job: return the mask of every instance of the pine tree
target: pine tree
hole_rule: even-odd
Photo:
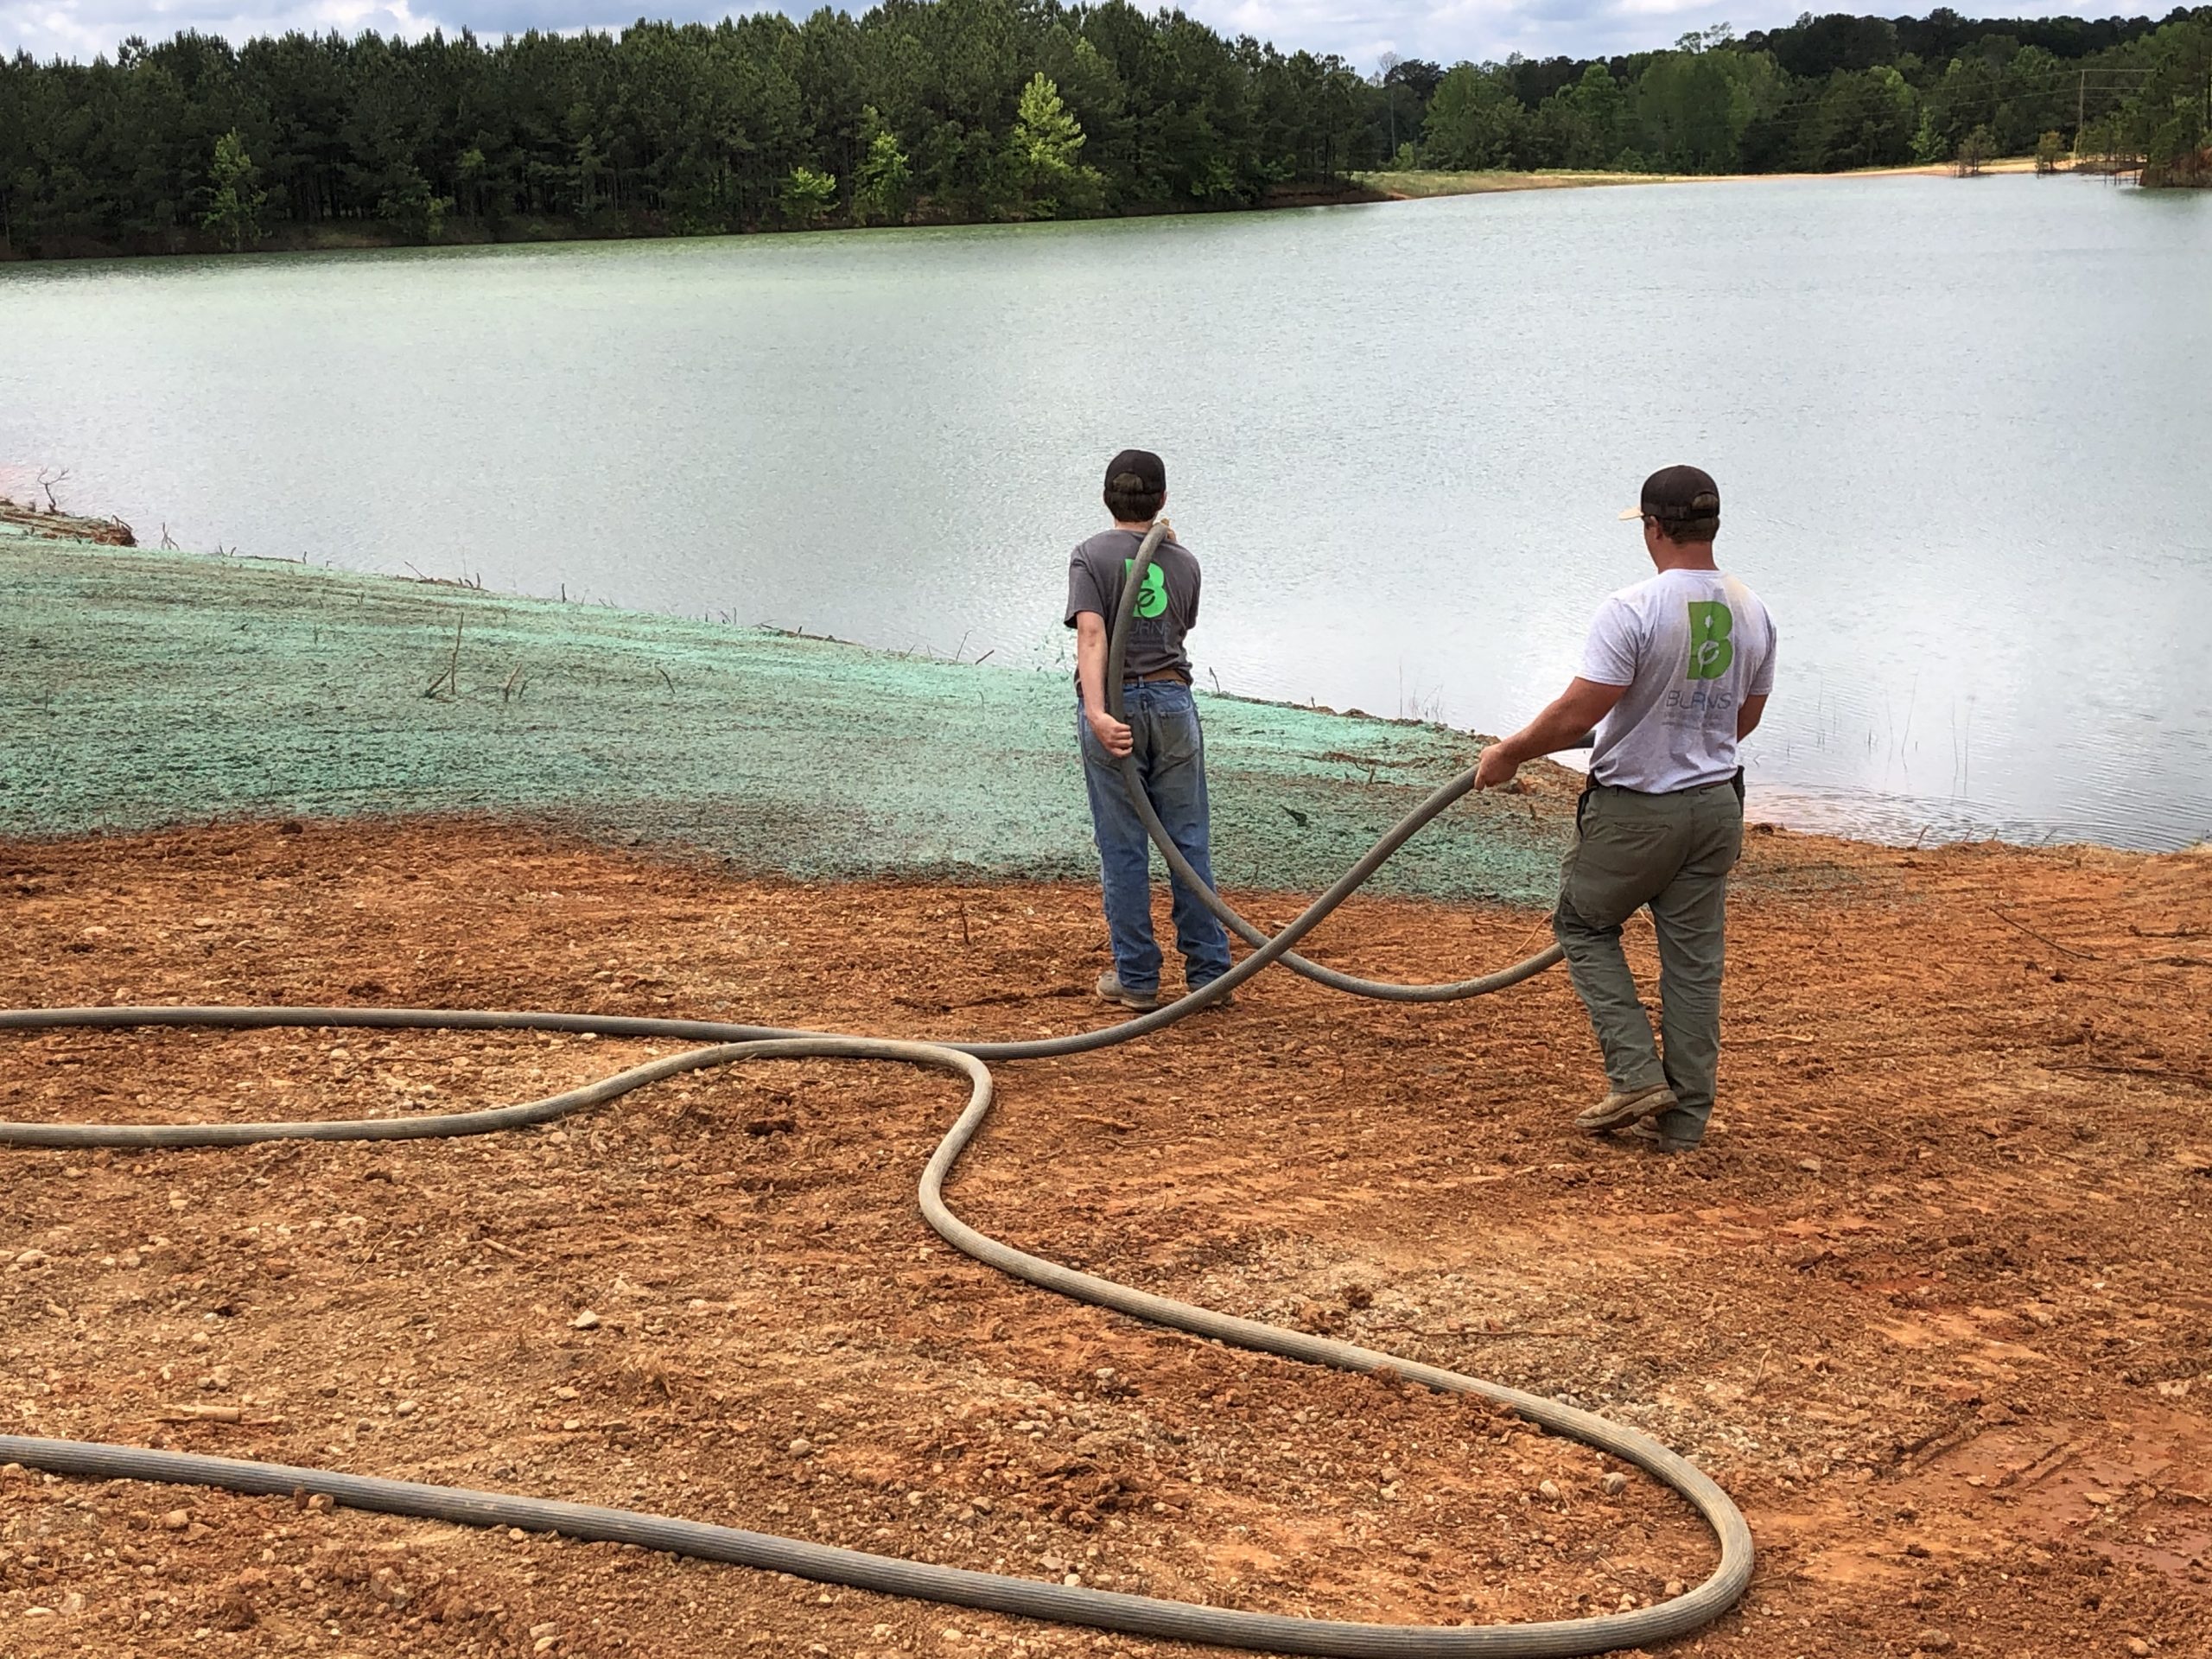
[[[217,138],[211,170],[210,207],[200,220],[203,228],[219,234],[236,252],[250,239],[257,239],[262,233],[257,215],[267,200],[267,194],[254,188],[257,169],[246,151],[240,133],[234,129]]]
[[[1004,157],[1014,217],[1050,219],[1086,212],[1096,205],[1101,179],[1096,170],[1081,164],[1079,157],[1087,139],[1077,119],[1065,109],[1056,85],[1039,71],[1025,86],[1020,97],[1015,124],[1008,137]]]

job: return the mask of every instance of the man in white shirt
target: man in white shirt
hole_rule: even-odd
[[[1568,747],[1596,726],[1589,779],[1578,806],[1576,841],[1566,857],[1554,928],[1604,1055],[1610,1092],[1574,1122],[1593,1134],[1628,1130],[1672,1153],[1700,1142],[1713,1103],[1719,1048],[1726,878],[1741,853],[1743,791],[1737,744],[1758,725],[1773,683],[1777,632],[1763,604],[1738,580],[1718,571],[1712,550],[1720,516],[1717,485],[1701,469],[1677,465],[1652,474],[1627,518],[1640,518],[1656,575],[1609,597],[1592,624],[1577,678],[1522,731],[1484,748],[1476,787],[1503,785],[1523,762]],[[1660,957],[1663,1060],[1621,946],[1622,923],[1645,905],[1653,913]]]

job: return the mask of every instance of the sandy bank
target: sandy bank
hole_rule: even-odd
[[[1951,175],[1955,170],[1948,162],[1819,173],[1777,173],[1715,175],[1633,173],[1552,169],[1522,172],[1500,169],[1472,171],[1376,171],[1354,175],[1357,181],[1394,200],[1414,200],[1439,196],[1628,185],[1736,182],[1759,181]],[[1985,175],[2033,172],[2033,158],[2009,158],[1983,164]]]

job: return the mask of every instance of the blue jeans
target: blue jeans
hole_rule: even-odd
[[[1107,753],[1090,729],[1078,700],[1078,737],[1101,867],[1103,904],[1117,979],[1124,989],[1140,993],[1157,990],[1162,958],[1152,929],[1149,837],[1129,801],[1117,760]],[[1142,681],[1124,685],[1124,716],[1134,734],[1133,756],[1147,796],[1176,846],[1210,887],[1209,818],[1202,734],[1191,690],[1174,681]],[[1198,898],[1170,874],[1173,918],[1188,986],[1198,989],[1229,970],[1231,963],[1225,929]]]

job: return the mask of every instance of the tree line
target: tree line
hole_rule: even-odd
[[[189,31],[156,45],[136,36],[93,62],[0,59],[0,253],[16,255],[368,241],[702,232],[818,226],[982,221],[1238,207],[1347,193],[1363,169],[1515,168],[1700,173],[1821,170],[2063,148],[2182,178],[2202,167],[2212,100],[2212,8],[2132,20],[1816,17],[1739,38],[1722,26],[1628,57],[1442,65],[1395,59],[1365,74],[1341,59],[1224,36],[1179,12],[1049,0],[885,0],[859,16],[823,9],[800,22],[772,12],[701,25],[640,22],[616,34],[359,37],[292,33],[244,44]]]

